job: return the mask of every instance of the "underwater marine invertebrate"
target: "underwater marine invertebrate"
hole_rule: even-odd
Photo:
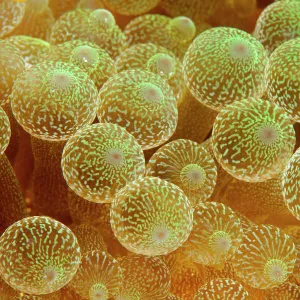
[[[15,46],[23,56],[25,64],[25,67],[28,68],[38,63],[39,63],[42,58],[42,55],[46,54],[49,50],[50,48],[50,44],[44,40],[24,35],[15,35],[7,38],[6,41]]]
[[[218,300],[216,299],[229,300],[233,299],[240,300],[244,300],[248,299],[248,293],[241,284],[231,279],[215,279],[217,280],[212,280],[204,285],[200,288],[195,296],[194,300]]]
[[[225,106],[243,98],[252,97],[258,97],[262,95],[264,91],[264,86],[263,82],[264,76],[264,70],[267,59],[263,46],[254,38],[250,34],[238,29],[226,27],[217,27],[205,31],[197,36],[186,52],[183,62],[185,81],[190,91],[197,100],[213,109],[218,110]]]
[[[173,184],[155,177],[146,177],[134,181],[130,183],[116,195],[111,208],[111,225],[116,237],[123,246],[134,253],[146,255],[163,255],[175,250],[187,239],[191,231],[193,218],[192,208],[188,199],[180,189]]]
[[[76,9],[76,10],[68,12],[61,16],[53,26],[51,33],[50,44],[56,45],[67,41],[78,40],[87,41],[98,45],[106,51],[114,59],[120,54],[120,50],[125,40],[125,37],[122,31],[117,25],[112,14],[108,10],[99,9],[91,11],[87,10]]]
[[[21,73],[25,70],[25,65],[24,60],[19,50],[7,41],[1,39],[0,44],[0,75],[2,79],[0,83],[0,89],[1,107],[5,104],[9,103],[9,95],[11,94],[13,85],[17,77]]]
[[[87,73],[96,85],[99,90],[106,80],[110,77],[116,73],[116,71],[113,60],[107,52],[99,46],[93,43],[87,41],[77,40],[71,40],[51,47],[48,53],[44,56],[44,60],[61,61],[73,64],[80,68]]]
[[[16,289],[23,292],[37,295],[50,293],[56,291],[64,286],[73,278],[79,266],[81,258],[80,249],[75,236],[68,227],[57,221],[48,217],[28,217],[17,222],[10,226],[2,235],[0,239],[1,248],[0,253],[0,272],[3,279],[10,285]]]
[[[152,43],[167,48],[172,52],[180,59],[182,59],[196,32],[195,25],[192,20],[186,17],[179,17],[172,19],[163,15],[153,14],[146,14],[135,18],[127,24],[124,30],[125,40],[123,46],[127,48],[135,44],[142,43]]]
[[[79,131],[69,139],[64,149],[62,156],[62,166],[63,174],[70,188],[78,195],[92,202],[111,202],[115,196],[116,193],[128,183],[144,175],[145,167],[144,157],[141,146],[137,142],[134,137],[123,128],[115,124],[103,123],[100,123],[88,126]]]
[[[118,72],[126,70],[135,69],[139,69],[146,70],[159,75],[165,79],[166,79],[168,83],[172,89],[177,100],[177,105],[182,101],[186,90],[182,72],[182,64],[180,60],[169,50],[164,47],[150,43],[142,43],[140,44],[136,44],[124,50],[118,57],[115,64]]]
[[[237,278],[241,279],[242,281],[255,288],[263,289],[275,287],[286,281],[289,275],[292,274],[296,260],[297,252],[292,239],[281,230],[271,225],[260,225],[253,227],[249,230],[245,232],[242,243],[235,253],[235,257],[232,261]]]
[[[283,170],[293,152],[295,141],[295,133],[291,122],[283,110],[274,104],[268,101],[256,98],[251,98],[238,101],[225,107],[218,115],[213,128],[212,139],[213,150],[216,158],[223,168],[231,175],[237,179],[252,182],[264,181],[278,176]]]
[[[212,202],[206,202],[195,207],[193,223],[193,229],[188,239],[184,244],[183,247],[186,254],[192,261],[217,268],[223,268],[225,261],[232,256],[240,245],[242,241],[243,232],[239,217],[234,211],[224,205],[224,204]]]
[[[176,99],[170,86],[158,75],[147,71],[139,70],[127,70],[113,76],[104,84],[99,93],[99,104],[97,114],[100,122],[117,124],[123,127],[135,137],[144,150],[153,148],[162,144],[168,140],[174,132],[176,127],[178,114],[176,104]]]
[[[298,149],[293,155],[286,166],[283,176],[282,180],[283,190],[283,194],[285,202],[288,208],[295,217],[300,221],[300,208],[299,181],[300,175],[299,171],[300,159],[300,150]]]
[[[39,212],[49,215],[61,220],[68,215],[67,200],[67,186],[63,178],[61,168],[61,157],[66,138],[67,139],[78,130],[88,124],[92,123],[95,118],[96,112],[96,107],[95,103],[97,96],[97,90],[93,82],[86,73],[74,65],[63,62],[46,61],[32,67],[21,74],[15,83],[13,91],[11,95],[12,103],[12,111],[17,120],[24,129],[32,135],[31,141],[35,161],[34,180],[34,185],[35,201],[38,208]]]
[[[106,300],[117,294],[122,284],[122,270],[120,266],[120,263],[111,256],[106,252],[94,250],[85,254],[82,259],[81,264],[76,274],[70,283],[70,286],[81,296],[86,299],[97,300],[97,299]]]
[[[193,206],[205,201],[210,197],[215,187],[217,175],[217,169],[213,158],[209,152],[203,147],[195,142],[183,139],[178,139],[167,144],[158,149],[150,159],[146,168],[146,174],[149,176],[154,176],[168,181],[180,187],[190,200]]]
[[[271,55],[267,64],[265,73],[266,73],[265,79],[268,95],[272,101],[284,110],[293,121],[300,122],[300,108],[299,104],[300,92],[300,59],[299,55],[300,47],[300,37],[285,42],[276,49]]]
[[[299,18],[300,10],[299,1],[295,0],[289,1],[278,1],[273,3],[266,7],[258,18],[254,32],[254,36],[262,43],[269,54],[270,54],[279,46],[286,41],[300,36],[300,31]]]

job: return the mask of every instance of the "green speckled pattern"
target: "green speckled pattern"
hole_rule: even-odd
[[[196,34],[196,27],[194,22],[189,18],[185,16],[180,16],[173,18],[168,25],[168,29],[170,33],[171,34],[179,40],[177,41],[186,42],[191,42],[194,38]]]
[[[38,295],[40,296],[31,295],[25,294],[27,295],[22,294],[18,297],[13,299],[14,300],[62,300],[63,298],[61,296],[61,290],[57,291],[57,292],[45,295]],[[10,298],[8,299],[3,299],[6,300],[12,299]],[[72,298],[72,300],[76,300],[74,299]],[[1,297],[0,299],[2,300]]]
[[[119,262],[106,252],[98,251],[91,251],[83,256],[81,264],[76,274],[70,283],[70,287],[74,290],[85,299],[96,300],[100,299],[102,300],[106,300],[118,294],[118,293],[123,281],[122,270]]]
[[[193,206],[208,199],[211,195],[215,187],[217,175],[217,168],[213,158],[210,153],[197,143],[189,140],[182,139],[178,139],[167,144],[158,149],[154,155],[150,159],[147,165],[146,172],[147,176],[155,176],[168,181],[180,187],[189,199]]]
[[[227,27],[218,27],[209,29],[198,35],[189,48],[185,55],[183,64],[185,81],[190,91],[197,100],[210,107],[218,111],[224,106],[246,97],[254,97],[261,96],[264,91],[264,71],[267,60],[264,48],[258,41],[249,34],[241,30]]]
[[[297,253],[295,246],[291,238],[278,228],[271,225],[261,225],[251,227],[251,229],[245,232],[241,246],[238,249],[232,262],[237,277],[248,285],[255,288],[262,289],[270,288],[278,286],[286,280],[292,274],[296,259]]]
[[[185,86],[182,69],[182,64],[180,60],[169,50],[164,47],[150,43],[146,43],[142,44],[137,44],[130,47],[121,53],[118,57],[115,64],[118,72],[125,71],[123,70],[138,69],[147,70],[154,73],[158,74],[158,69],[155,70],[153,64],[155,63],[154,59],[156,55],[168,55],[174,59],[174,69],[172,73],[169,77],[163,75],[172,89],[177,100],[177,106],[183,100],[183,96],[185,92]]]
[[[254,36],[262,43],[269,54],[270,54],[278,47],[283,43],[288,40],[293,39],[300,36],[300,5],[299,1],[295,0],[289,1],[280,1],[273,3],[266,7],[258,18],[254,32]]]
[[[124,32],[126,39],[124,43],[124,48],[127,48],[135,44],[142,43],[152,43],[166,48],[172,52],[180,59],[182,59],[191,41],[183,41],[178,38],[170,26],[172,19],[168,17],[163,15],[153,14],[147,14],[145,15],[139,16],[130,21],[125,27]]]
[[[231,279],[225,279],[220,279],[212,280],[204,285],[200,288],[195,296],[194,300],[209,300],[213,299],[232,300],[247,300],[249,295],[248,293],[240,283],[235,281]]]
[[[20,73],[22,73],[25,69],[25,65],[24,60],[21,54],[18,49],[8,42],[4,40],[0,40],[0,79],[1,77],[0,86],[0,105],[2,106],[9,103],[9,97],[12,91],[13,86],[15,81]]]
[[[3,279],[14,288],[20,290],[21,292],[39,295],[40,294],[46,294],[54,292],[66,285],[74,276],[79,266],[81,259],[80,249],[76,237],[68,227],[59,222],[47,217],[29,217],[16,222],[7,229],[0,238],[0,272]]]
[[[170,293],[171,277],[168,268],[162,260],[158,257],[134,256],[121,257],[120,264],[123,271],[124,282],[119,294],[115,299],[118,300],[133,300],[148,299],[163,300]]]
[[[123,127],[135,137],[144,150],[153,148],[162,144],[168,140],[174,132],[177,124],[178,114],[175,97],[170,86],[158,75],[147,71],[137,70],[128,70],[117,74],[109,79],[103,86],[99,93],[99,105],[97,113],[100,122],[111,123],[115,123]]]
[[[300,299],[300,289],[298,285],[297,284],[286,281],[286,282],[279,286],[271,289],[267,289],[266,292],[266,299],[270,300],[287,299]],[[284,0],[287,1],[289,0]]]
[[[28,68],[36,64],[41,61],[41,56],[47,54],[50,48],[50,44],[44,40],[28,36],[22,35],[18,35],[16,36],[12,36],[6,39],[9,43],[13,45],[19,50],[23,57],[25,62],[25,67]]]
[[[227,172],[237,179],[252,182],[264,181],[275,177],[282,172],[289,159],[292,155],[295,144],[295,133],[291,122],[283,110],[274,104],[268,101],[259,99],[250,98],[239,101],[225,107],[218,115],[213,128],[212,139],[213,148],[216,159]]]
[[[11,2],[23,2],[25,5],[25,10],[20,23],[14,29],[9,35],[25,35],[34,37],[39,38],[48,42],[51,31],[51,27],[54,25],[55,21],[52,11],[48,5],[48,0],[14,0]]]
[[[12,101],[12,110],[15,117],[21,126],[28,132],[35,137],[47,140],[63,140],[67,139],[78,130],[89,123],[93,122],[96,112],[97,89],[89,76],[76,66],[62,62],[58,62],[46,61],[31,68],[21,74],[15,83],[11,97]]]
[[[192,261],[206,265],[219,267],[224,265],[225,261],[233,255],[240,244],[242,240],[243,232],[239,217],[233,210],[223,204],[214,202],[209,202],[204,204],[200,204],[196,207],[194,212],[193,229],[187,241],[183,246],[186,254]]]
[[[18,1],[20,2],[9,0],[2,0],[0,4],[0,37],[1,39],[10,34],[21,22],[23,17],[24,17],[26,4],[25,5],[25,2]]]
[[[266,68],[266,76],[265,78],[268,95],[273,102],[285,110],[289,117],[296,122],[300,121],[300,55],[300,38],[297,38],[284,43],[275,50],[271,55]],[[299,24],[300,22],[300,9],[299,11]]]
[[[93,43],[87,41],[77,40],[71,40],[51,47],[49,53],[43,58],[46,60],[59,61],[68,62],[73,64],[80,68],[87,73],[88,73],[99,90],[106,80],[110,77],[116,73],[116,69],[114,65],[114,61],[106,51],[99,46]]]
[[[111,28],[107,28],[100,26],[96,18],[93,18],[92,11],[86,10],[82,10],[78,9],[73,11],[68,12],[61,16],[59,20],[55,24],[52,29],[50,41],[51,45],[56,45],[64,42],[79,39],[83,41],[91,42],[98,45],[106,51],[114,59],[120,54],[120,50],[125,40],[125,37],[121,29],[116,25],[112,26]]]
[[[282,180],[283,188],[283,194],[286,204],[288,208],[295,217],[300,221],[300,149],[298,149],[291,158],[286,166],[283,176],[283,182]]]
[[[164,180],[154,177],[146,177],[130,183],[116,195],[111,207],[111,225],[116,237],[123,246],[134,253],[146,255],[160,255],[167,254],[175,250],[185,242],[192,230],[193,212],[192,208],[188,199],[180,189],[175,185]]]
[[[4,110],[0,107],[0,155],[4,155],[3,154],[7,147],[9,143],[11,134],[10,124],[9,119]]]
[[[122,188],[128,183],[143,176],[145,171],[145,161],[142,149],[133,136],[123,128],[115,124],[103,123],[98,123],[84,128],[71,137],[65,146],[62,157],[62,166],[63,174],[70,188],[78,195],[90,201],[99,203],[112,202],[116,192]]]

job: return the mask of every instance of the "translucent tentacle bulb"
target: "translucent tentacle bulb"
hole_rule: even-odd
[[[195,296],[194,300],[215,300],[219,299],[226,300],[233,300],[231,299],[240,300],[244,300],[248,299],[248,293],[241,284],[231,279],[217,279],[209,282],[204,285],[200,288]]]
[[[283,171],[286,164],[292,155],[295,143],[295,133],[291,122],[283,110],[274,104],[268,101],[256,98],[250,98],[238,101],[225,107],[218,115],[213,128],[212,139],[213,150],[216,158],[223,168],[231,175],[237,179],[252,182],[264,181],[278,176]]]
[[[123,270],[123,275],[124,281],[118,295],[114,298],[117,300],[128,300],[151,299],[164,300],[170,292],[171,278],[169,270],[163,261],[158,257],[132,256],[127,256],[120,259],[120,265]]]
[[[127,48],[135,44],[142,43],[151,43],[165,47],[175,54],[180,59],[182,59],[186,51],[193,39],[196,33],[196,28],[194,23],[191,19],[184,16],[180,16],[173,19],[162,15],[154,14],[146,14],[135,18],[127,24],[124,30],[125,40],[123,46]]]
[[[194,212],[193,229],[187,241],[183,246],[186,254],[192,261],[206,265],[213,266],[216,268],[223,268],[225,261],[232,256],[240,245],[242,241],[243,232],[239,217],[233,210],[223,204],[214,202],[209,202],[204,204],[200,204],[196,207]]]
[[[295,217],[300,221],[300,180],[299,182],[300,176],[299,168],[300,164],[300,149],[298,149],[291,158],[286,166],[285,170],[283,174],[282,182],[283,188],[283,194],[285,202],[288,208]]]
[[[5,155],[4,153],[7,148],[8,147],[11,135],[11,131],[9,119],[7,115],[4,110],[0,107],[0,156]]]
[[[202,33],[193,41],[185,55],[183,64],[184,68],[184,76],[187,86],[196,99],[206,105],[218,111],[225,106],[243,98],[252,97],[260,97],[264,91],[264,71],[267,59],[263,46],[253,37],[249,34],[238,29],[226,27],[218,27],[207,30]]]
[[[33,187],[35,195],[35,202],[38,207],[39,213],[48,215],[65,222],[68,217],[67,196],[67,185],[62,175],[61,164],[61,157],[62,151],[65,141],[78,130],[94,121],[96,114],[97,89],[87,73],[83,72],[80,68],[68,63],[62,62],[45,61],[32,67],[21,74],[15,82],[11,97],[11,104],[13,113],[16,119],[26,132],[31,134],[32,149],[34,154],[35,166],[33,178]]]
[[[182,70],[182,63],[171,51],[164,47],[150,43],[146,43],[142,44],[137,44],[130,47],[123,51],[118,57],[115,64],[118,72],[131,69],[140,69],[147,70],[153,73],[157,74],[166,79],[168,83],[172,89],[177,100],[177,106],[182,101],[186,90]]]
[[[236,278],[232,264],[232,259],[229,259],[225,261],[224,266],[222,269],[217,269],[212,266],[204,266],[204,276],[206,283],[207,283],[213,280],[220,279],[229,279],[236,280]]]
[[[300,299],[300,289],[298,285],[287,281],[288,282],[286,282],[279,286],[271,289],[267,289],[265,293],[266,294],[265,299],[270,300],[276,300],[295,299]]]
[[[167,254],[175,250],[185,242],[191,232],[193,217],[192,208],[188,199],[180,189],[173,184],[155,177],[147,177],[133,181],[130,183],[116,195],[111,208],[111,222],[112,228],[117,238],[122,245],[129,250],[138,254],[149,255],[160,255]]]
[[[59,20],[55,24],[52,29],[50,41],[52,45],[56,45],[64,42],[78,39],[96,44],[106,51],[114,59],[120,54],[120,50],[125,40],[125,36],[122,31],[115,22],[114,16],[108,11],[103,9],[87,10],[75,9],[77,10],[70,11],[61,16]]]
[[[43,55],[47,53],[49,53],[48,52],[50,48],[50,44],[47,42],[41,39],[23,35],[20,35],[16,36],[12,36],[6,39],[9,43],[13,45],[19,50],[22,55],[24,59],[26,69],[27,68],[29,68],[34,65],[41,61]]]
[[[44,59],[55,61],[59,61],[68,62],[75,65],[80,68],[87,73],[96,85],[99,90],[106,80],[110,77],[116,73],[116,69],[114,65],[114,61],[106,51],[99,46],[93,43],[87,41],[77,40],[71,40],[51,47],[49,52],[45,55]]]
[[[77,67],[67,63],[61,62],[45,61],[29,69],[21,74],[15,83],[11,97],[12,101],[12,110],[17,120],[24,129],[32,135],[38,138],[55,141],[67,139],[79,129],[94,120],[96,107],[95,103],[97,95],[97,90],[94,84],[87,74]]]
[[[161,147],[150,159],[147,165],[146,172],[147,176],[155,176],[173,183],[182,189],[185,194],[187,195],[193,206],[205,201],[210,197],[215,187],[217,175],[217,168],[213,158],[209,152],[205,148],[193,141],[183,139],[179,139],[171,142]]]
[[[115,124],[105,123],[100,123],[88,126],[79,131],[69,139],[64,149],[62,157],[62,166],[63,174],[70,188],[78,195],[92,202],[111,202],[115,196],[116,193],[128,183],[143,176],[145,171],[145,164],[144,155],[141,147],[133,136],[120,126]]]
[[[278,47],[283,43],[288,40],[293,39],[300,36],[300,24],[299,20],[300,10],[299,0],[290,0],[288,1],[278,1],[273,3],[266,7],[258,18],[254,32],[254,36],[262,43],[269,54],[270,54]]]
[[[105,300],[109,299],[113,296],[117,295],[122,284],[123,277],[122,276],[122,270],[120,266],[120,263],[107,253],[108,252],[99,251],[92,251],[87,253],[83,256],[81,264],[76,274],[70,283],[70,286],[80,295],[85,299],[96,300]]]
[[[296,260],[297,254],[296,248],[291,238],[278,228],[271,225],[260,225],[253,227],[249,230],[245,232],[241,246],[238,249],[232,262],[237,277],[247,284],[255,288],[262,289],[272,288],[278,286],[287,280],[288,276],[292,274]]]
[[[271,55],[266,68],[266,86],[268,95],[272,101],[283,109],[287,113],[290,118],[296,122],[300,122],[300,107],[299,103],[300,95],[300,54],[299,56],[300,48],[300,36],[299,38],[293,39],[284,43],[275,50]]]
[[[61,223],[48,217],[30,217],[21,220],[13,224],[4,232],[0,238],[0,273],[3,279],[11,286],[21,292],[38,295],[43,294],[48,294],[57,291],[68,283],[74,276],[80,264],[81,259],[80,248],[76,238],[70,229]]]
[[[25,1],[20,1],[2,0],[0,4],[0,37],[1,39],[9,35],[21,22],[25,13],[26,4]]]
[[[24,59],[21,54],[19,50],[7,41],[1,40],[0,43],[0,76],[2,79],[0,83],[0,95],[1,103],[0,101],[1,106],[10,103],[9,95],[11,94],[13,85],[17,78],[19,74],[25,70],[25,66]]]
[[[25,35],[30,36],[44,40],[49,40],[50,35],[52,26],[55,24],[55,19],[52,11],[49,5],[49,0],[28,0],[24,2],[26,3],[25,12],[21,23],[15,29],[12,34],[15,35]]]
[[[176,99],[170,86],[158,75],[147,71],[139,70],[128,70],[112,76],[103,86],[99,93],[99,105],[97,113],[100,122],[114,123],[123,127],[135,137],[144,150],[153,148],[162,144],[168,140],[174,132],[177,124],[178,113],[176,103]]]

